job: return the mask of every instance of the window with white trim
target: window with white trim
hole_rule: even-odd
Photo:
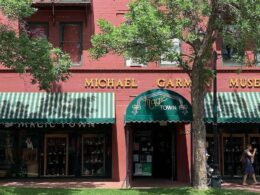
[[[137,59],[132,58],[128,58],[128,60],[127,58],[125,62],[127,67],[139,67],[146,66],[146,64],[139,63]]]
[[[260,51],[256,51],[258,52],[255,52],[255,62],[257,66],[260,66]]]
[[[176,38],[175,38],[170,41],[172,41],[172,45],[171,52],[173,52],[179,55],[181,54],[181,40]],[[163,66],[177,66],[179,65],[179,61],[178,60],[170,61],[165,59],[165,55],[162,55],[161,58],[160,65]]]
[[[238,60],[245,57],[245,52],[243,51],[242,53],[235,48],[232,47],[231,44],[227,43],[223,40],[222,46],[221,51],[222,49],[222,61],[223,65],[228,66],[241,66],[245,65],[245,63]],[[232,36],[235,36],[236,31],[232,25],[229,25],[226,30],[227,33],[232,33]]]

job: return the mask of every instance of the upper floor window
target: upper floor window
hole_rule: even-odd
[[[172,48],[171,48],[170,52],[173,52],[177,54],[178,55],[182,54],[181,53],[181,43],[180,39],[175,38],[171,40],[172,44]],[[178,66],[179,64],[179,63],[178,59],[170,61],[166,59],[164,58],[166,58],[164,54],[163,56],[162,54],[160,64],[162,66]]]
[[[49,35],[49,27],[48,23],[29,23],[27,24],[28,30],[28,34],[30,38],[44,38],[48,39]]]
[[[256,51],[255,54],[255,64],[258,66],[260,66],[260,51]]]
[[[244,65],[244,62],[241,62],[241,58],[242,59],[245,57],[244,52],[240,52],[238,51],[234,48],[228,44],[225,44],[225,42],[222,46],[222,60],[224,65],[231,66],[239,66]]]
[[[82,53],[82,23],[61,23],[60,28],[60,46],[64,52],[68,53],[74,65],[78,65],[81,63]]]
[[[232,25],[228,25],[225,30],[226,35],[227,35],[225,40],[223,40],[222,45],[222,49],[221,47],[222,53],[222,59],[223,65],[230,66],[241,66],[245,65],[245,59],[244,61],[245,55],[245,51],[239,50],[233,46],[232,45],[230,41],[228,37],[230,36],[234,37],[235,36],[239,36],[234,26]]]
[[[127,60],[126,58],[126,66],[131,67],[131,66],[134,67],[147,66],[145,64],[139,63],[137,59],[132,58],[128,58]]]

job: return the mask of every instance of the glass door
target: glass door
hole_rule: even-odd
[[[133,176],[152,176],[152,172],[153,172],[152,168],[153,158],[153,151],[154,151],[152,139],[152,133],[151,129],[150,131],[145,130],[147,131],[136,131],[134,132],[133,153]]]

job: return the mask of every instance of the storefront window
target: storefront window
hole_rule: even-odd
[[[82,139],[82,175],[85,176],[104,176],[105,174],[106,160],[106,149],[105,136],[103,135],[94,134],[92,135],[83,135]]]
[[[8,128],[10,129],[0,131],[0,177],[13,178],[38,177],[63,177],[70,176],[77,177],[81,176],[100,177],[111,177],[112,165],[111,132],[109,131],[104,132],[103,127],[97,128],[98,132],[86,133],[63,132],[63,133],[51,132],[35,128],[24,129],[20,129],[15,126],[14,129]],[[79,132],[82,129],[78,129]]]
[[[64,134],[65,135],[53,135],[49,134],[51,135],[45,135],[45,162],[44,166],[45,172],[44,170],[46,176],[65,176],[67,175],[68,163],[68,136]]]
[[[22,148],[21,155],[21,165],[23,169],[24,167],[25,172],[25,176],[30,177],[37,177],[38,175],[38,144],[39,146],[38,137],[36,134],[24,133],[22,134],[21,143]]]

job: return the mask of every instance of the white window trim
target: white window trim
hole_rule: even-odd
[[[176,38],[175,38],[170,41],[174,44],[173,45],[172,51],[177,51],[176,54],[177,52],[180,56],[181,52],[181,40]],[[178,61],[171,61],[163,60],[164,56],[163,58],[164,54],[163,56],[162,54],[160,64],[162,66],[177,66],[181,63]]]
[[[260,66],[260,52],[256,52],[255,55],[255,60],[256,66]]]
[[[129,58],[125,60],[126,66],[129,67],[142,67],[147,66],[145,64],[141,64],[136,61],[136,60],[132,58]]]

